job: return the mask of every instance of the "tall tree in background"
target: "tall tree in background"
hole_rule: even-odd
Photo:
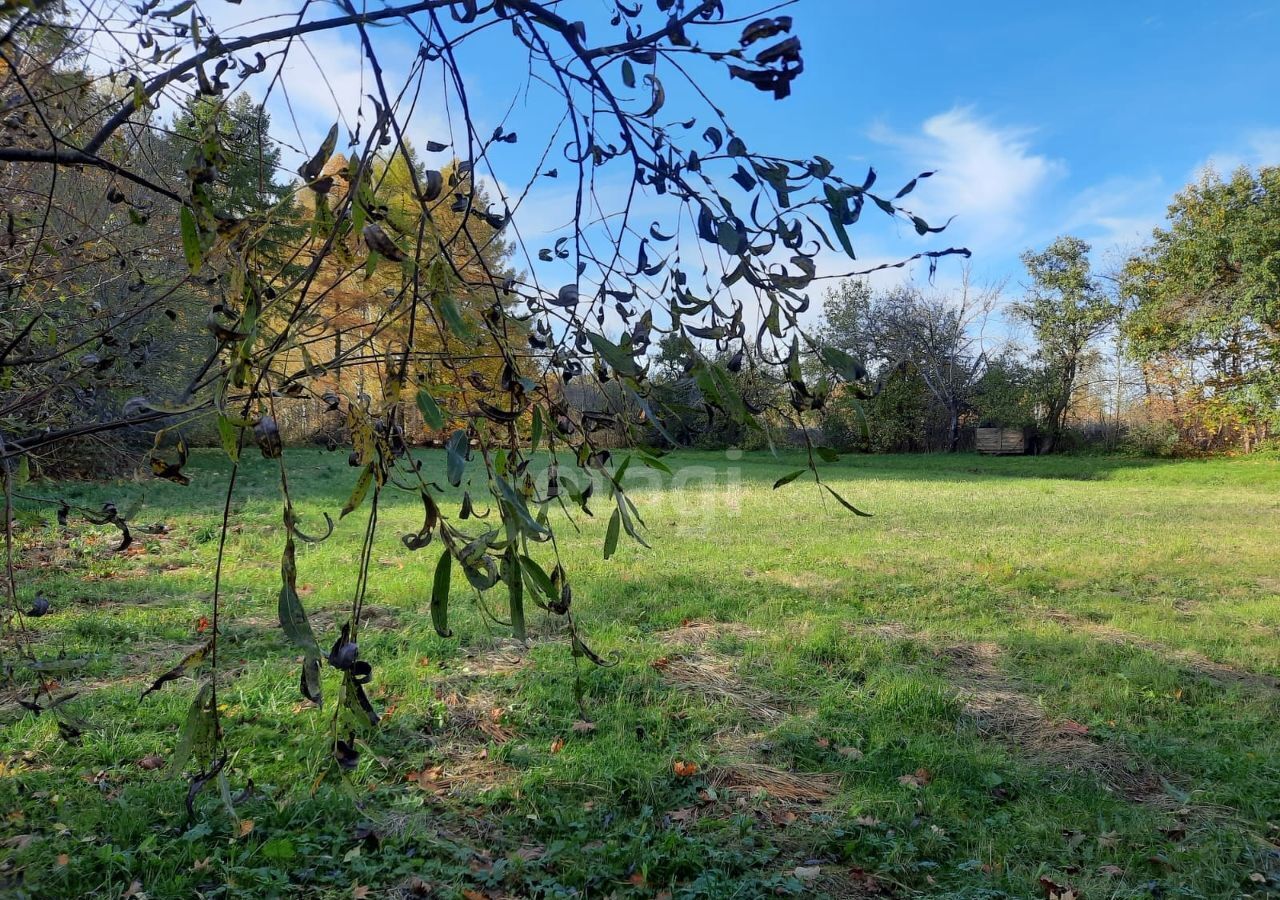
[[[1246,449],[1276,428],[1280,400],[1280,166],[1251,171],[1243,167],[1224,180],[1211,170],[1176,196],[1169,208],[1167,225],[1155,232],[1153,243],[1128,263],[1122,281],[1133,306],[1123,329],[1132,353],[1143,361],[1149,380],[1163,386],[1185,415],[1192,413],[1207,426],[1206,446],[1221,445],[1238,439]]]
[[[1116,303],[1093,274],[1089,260],[1090,244],[1076,237],[1062,236],[1040,252],[1027,251],[1021,257],[1031,279],[1022,298],[1010,306],[1012,317],[1028,326],[1034,337],[1044,380],[1043,400],[1045,408],[1042,420],[1045,432],[1041,446],[1042,452],[1052,452],[1059,444],[1082,367],[1093,344],[1116,320],[1118,312]]]
[[[998,288],[974,289],[966,270],[959,292],[954,296],[936,292],[927,294],[911,284],[885,293],[876,304],[869,325],[873,343],[881,356],[896,361],[909,361],[914,365],[930,394],[946,415],[945,449],[952,453],[959,448],[962,415],[968,410],[976,388],[987,368],[987,357],[982,338],[983,328],[999,294]]]

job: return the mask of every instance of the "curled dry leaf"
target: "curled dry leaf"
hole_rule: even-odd
[[[564,747],[565,743],[563,739],[557,736],[552,742],[550,746],[550,751],[553,755],[559,753]]]
[[[933,777],[929,770],[922,767],[917,769],[914,773],[906,774],[899,776],[898,782],[913,789],[918,789],[927,785],[932,781]]]
[[[678,760],[673,763],[673,770],[676,775],[683,778],[691,777],[699,771],[699,767],[696,763]]]

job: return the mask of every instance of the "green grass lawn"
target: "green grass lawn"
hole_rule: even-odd
[[[1280,463],[1270,459],[1158,462],[1097,458],[859,457],[826,468],[832,486],[875,517],[855,519],[803,481],[770,489],[799,459],[683,453],[668,458],[678,477],[646,485],[649,470],[630,469],[652,550],[624,539],[612,561],[601,559],[607,514],[570,524],[553,512],[575,591],[574,612],[593,647],[618,665],[579,671],[590,726],[579,722],[574,664],[560,618],[531,615],[531,649],[514,648],[455,577],[449,640],[436,636],[427,609],[438,545],[410,554],[399,541],[423,520],[418,497],[387,492],[373,558],[360,655],[375,665],[370,694],[385,716],[347,784],[329,774],[329,712],[301,702],[296,656],[274,619],[282,540],[275,464],[248,456],[232,509],[224,588],[222,705],[237,819],[206,789],[188,822],[185,780],[152,765],[170,756],[197,682],[185,676],[138,703],[143,688],[203,640],[228,460],[208,451],[193,460],[190,488],[159,482],[27,486],[91,505],[147,497],[137,522],[166,522],[167,535],[137,535],[145,553],[113,554],[114,528],[58,528],[49,509],[19,505],[18,588],[25,603],[42,590],[53,611],[30,623],[35,651],[64,689],[80,691],[66,708],[91,724],[77,745],[63,741],[53,716],[26,713],[6,690],[0,741],[0,894],[5,896],[288,897],[1046,897],[1264,897],[1280,892]],[[365,515],[345,518],[327,543],[299,547],[299,586],[323,647],[350,606]],[[297,449],[287,454],[304,531],[341,507],[356,477],[342,455]],[[425,453],[428,476],[443,483],[443,455]]]

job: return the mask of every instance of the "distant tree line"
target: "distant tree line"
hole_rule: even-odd
[[[1087,241],[1063,235],[1046,247],[1022,254],[1027,280],[1015,291],[1000,285],[974,286],[967,274],[953,290],[910,283],[875,291],[865,279],[846,279],[826,291],[816,333],[820,344],[837,348],[866,365],[872,390],[840,383],[808,415],[833,450],[877,452],[952,451],[971,446],[974,428],[984,426],[1026,428],[1034,452],[1095,449],[1153,455],[1256,450],[1275,446],[1280,415],[1280,167],[1240,170],[1225,179],[1210,171],[1178,194],[1149,243],[1104,275],[1094,269]],[[673,337],[658,344],[654,380],[669,385],[667,400],[680,414],[682,435],[697,447],[766,446],[770,441],[789,442],[788,430],[748,434],[714,414],[682,376],[694,352],[686,340]],[[783,369],[749,358],[727,359],[744,396],[764,408],[784,401],[787,379]]]

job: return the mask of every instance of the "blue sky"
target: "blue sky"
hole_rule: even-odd
[[[792,156],[825,155],[855,181],[869,163],[894,187],[926,168],[939,171],[913,194],[913,208],[934,222],[956,217],[947,234],[921,239],[908,227],[867,215],[852,234],[862,265],[891,261],[930,247],[968,245],[977,281],[1007,281],[1009,294],[1018,292],[1020,252],[1069,232],[1093,242],[1097,267],[1105,268],[1151,234],[1173,194],[1206,165],[1280,164],[1280,3],[1275,0],[1148,0],[978,3],[803,0],[781,11],[794,16],[807,67],[789,98],[779,103],[710,65],[698,70],[699,83],[723,109],[752,149]],[[525,57],[507,29],[495,29],[468,43],[460,58],[481,132],[501,121],[522,136],[518,145],[499,148],[497,180],[507,192],[518,192],[562,111],[546,88],[525,84]],[[349,127],[372,83],[353,33],[312,35],[305,54],[295,52],[286,72],[289,108],[281,91],[268,100],[278,135],[304,149],[314,148],[340,110]],[[515,219],[533,254],[561,233],[572,206],[572,184],[540,179]],[[279,27],[298,7],[298,0],[257,0],[239,5],[203,0],[199,8],[230,35]],[[457,108],[434,81],[427,83],[408,132],[416,143],[447,138]],[[374,35],[394,90],[418,52],[418,39],[408,28],[379,28]],[[559,14],[588,21],[589,41],[607,41],[610,0],[560,0]],[[700,114],[691,143],[710,120],[691,90],[670,73],[660,73],[668,90],[667,121]],[[625,164],[601,175],[601,193],[621,199],[631,179]],[[692,32],[709,48],[733,46],[740,25]],[[822,274],[853,264],[826,252],[818,260]],[[730,15],[750,15],[762,4],[725,0]],[[563,276],[535,262],[528,265],[554,287]],[[334,16],[335,5],[318,1],[307,18]],[[959,267],[951,262],[939,274],[940,284],[955,284]],[[641,214],[661,212],[662,198],[648,198],[639,207]],[[876,277],[880,284],[911,276],[895,270]],[[553,152],[547,167],[573,168]],[[648,97],[641,85],[631,100],[642,108]]]
[[[1069,231],[1095,243],[1096,264],[1141,241],[1162,218],[1170,197],[1209,161],[1228,169],[1237,164],[1280,164],[1280,3],[1258,0],[1081,2],[873,3],[826,1],[803,3],[794,11],[805,48],[806,70],[785,106],[785,123],[776,133],[793,137],[796,148],[804,145],[874,162],[892,182],[920,167],[940,169],[933,182],[922,185],[917,204],[931,213],[957,216],[948,237],[974,249],[973,271],[980,277],[1019,279],[1018,252]],[[873,248],[890,256],[898,242],[875,234]]]

